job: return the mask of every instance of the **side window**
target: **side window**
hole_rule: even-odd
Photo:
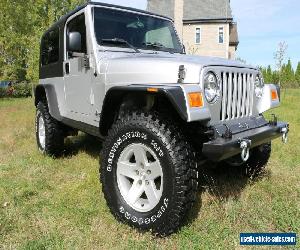
[[[58,28],[51,31],[50,30],[47,34],[46,33],[42,39],[42,45],[41,43],[42,51],[41,49],[42,54],[41,57],[41,61],[42,65],[46,65],[57,62],[59,59],[59,30]]]
[[[70,32],[79,32],[81,35],[81,50],[75,52],[82,53],[87,53],[86,36],[86,32],[85,17],[83,13],[82,15],[80,15],[71,20],[67,25],[67,37]],[[69,50],[67,47],[67,51],[69,52]],[[68,54],[69,56],[69,53]]]
[[[201,44],[201,28],[196,28],[195,35],[195,43],[197,44]]]
[[[219,27],[219,31],[218,40],[220,44],[223,44],[224,42],[224,27]]]

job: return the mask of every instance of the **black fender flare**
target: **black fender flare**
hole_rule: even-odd
[[[164,96],[168,99],[181,118],[186,121],[188,120],[188,114],[186,101],[184,93],[180,86],[172,86],[150,85],[130,85],[128,86],[118,86],[110,88],[107,92],[104,99],[100,120],[100,132],[102,135],[106,135],[109,128],[113,121],[112,120],[107,120],[108,117],[111,117],[108,119],[113,119],[109,114],[118,107],[122,98],[125,94],[137,92],[135,93],[143,93],[156,94]]]
[[[35,95],[35,106],[37,106],[38,102],[42,100],[46,97],[46,100],[48,105],[49,111],[52,117],[59,121],[62,121],[63,118],[60,113],[56,91],[54,86],[49,84],[39,84],[35,89],[34,93]]]

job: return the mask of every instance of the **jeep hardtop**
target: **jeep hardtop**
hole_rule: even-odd
[[[184,48],[179,39],[171,19],[141,10],[94,2],[89,2],[64,16],[47,31],[41,39],[40,70],[40,81],[35,91],[36,119],[36,137],[39,150],[45,154],[52,156],[64,155],[64,139],[81,131],[103,140],[100,164],[100,172],[103,192],[109,208],[117,219],[139,229],[150,230],[159,235],[168,235],[179,229],[195,200],[200,180],[199,173],[204,165],[213,165],[218,162],[251,170],[251,175],[256,174],[266,165],[270,156],[272,140],[279,137],[286,143],[288,132],[288,124],[278,121],[275,116],[270,122],[264,118],[263,113],[268,110],[280,106],[280,88],[272,84],[264,84],[263,77],[257,68],[233,61],[217,58],[186,55]]]

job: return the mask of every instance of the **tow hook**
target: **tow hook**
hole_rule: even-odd
[[[245,162],[249,159],[250,155],[251,140],[245,139],[241,140],[240,141],[240,148],[242,149],[241,156],[242,161]]]
[[[288,141],[288,132],[289,132],[287,127],[283,127],[285,128],[281,128],[282,138],[282,142],[286,144]]]

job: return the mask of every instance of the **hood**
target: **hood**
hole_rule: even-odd
[[[175,54],[163,53],[153,54],[137,53],[110,53],[109,57],[106,57],[107,60],[106,65],[106,80],[107,84],[173,84],[178,82],[179,65],[184,65],[186,72],[184,83],[196,84],[200,82],[200,74],[202,69],[209,66],[218,66],[257,69],[254,67],[243,64],[237,61],[230,60],[214,57],[195,56]]]

